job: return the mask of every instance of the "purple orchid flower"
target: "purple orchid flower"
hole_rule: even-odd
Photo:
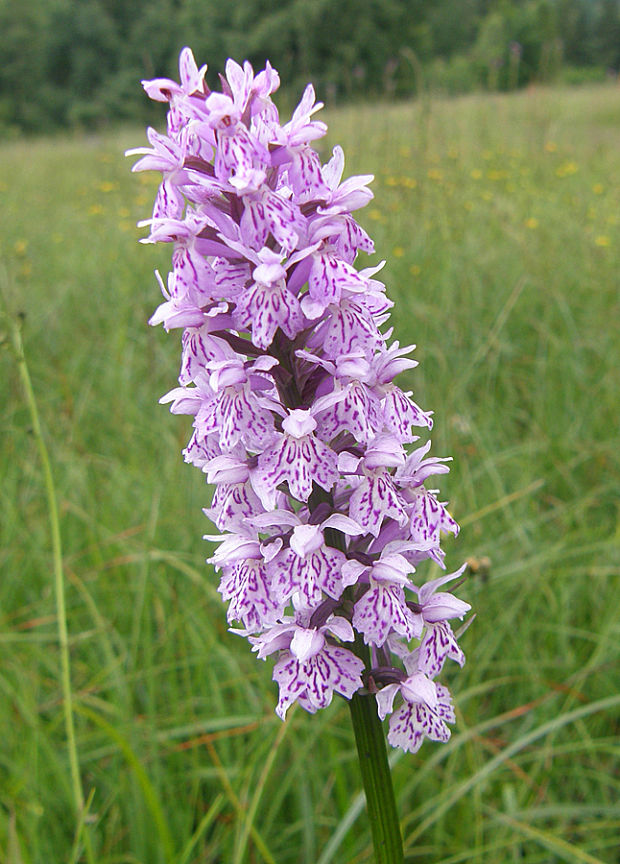
[[[414,752],[425,738],[446,741],[455,716],[448,690],[435,680],[449,657],[462,665],[464,657],[449,622],[467,613],[471,606],[439,588],[461,576],[464,569],[421,583],[417,569],[428,559],[443,568],[442,534],[458,532],[458,525],[425,481],[448,470],[447,460],[429,456],[430,441],[408,452],[420,429],[432,429],[432,418],[393,379],[418,365],[386,328],[392,304],[377,276],[383,264],[359,267],[358,255],[374,253],[374,243],[352,214],[372,200],[371,174],[343,179],[344,153],[339,146],[325,165],[312,144],[328,130],[314,115],[322,107],[309,84],[290,120],[282,123],[271,97],[280,84],[278,74],[269,64],[256,75],[250,63],[227,62],[221,92],[210,91],[188,47],[180,56],[180,84],[165,78],[143,83],[149,97],[169,104],[167,135],[148,130],[149,146],[127,152],[140,157],[133,170],[157,170],[163,175],[145,242],[172,243],[172,270],[165,280],[157,274],[164,299],[149,322],[182,329],[182,355],[177,386],[162,398],[172,412],[191,415],[194,424],[184,459],[202,470],[214,490],[206,513],[221,533],[208,538],[220,542],[211,559],[232,630],[248,638],[259,658],[277,655],[273,676],[279,687],[278,715],[283,719],[293,701],[312,713],[331,704],[334,692],[349,700],[358,692],[375,693],[380,719],[390,716],[389,743]],[[361,659],[365,642],[371,666]]]

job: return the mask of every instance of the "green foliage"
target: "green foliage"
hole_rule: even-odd
[[[191,45],[198,61],[210,65],[208,79],[214,86],[227,58],[250,59],[258,68],[268,58],[280,72],[288,105],[312,79],[321,98],[333,102],[382,96],[399,98],[422,94],[424,89],[466,92],[479,88],[514,89],[535,82],[557,81],[563,62],[574,68],[620,69],[620,0],[440,0],[430,3],[419,0],[207,0],[32,0],[26,3],[0,0],[0,46],[4,63],[0,69],[0,135],[16,128],[34,132],[65,126],[91,127],[122,119],[151,120],[157,116],[140,90],[140,79],[176,75],[177,56],[183,44]]]
[[[602,83],[606,80],[608,73],[601,67],[577,67],[566,65],[562,68],[559,76],[561,83],[570,86],[588,85]]]
[[[156,186],[153,177],[131,175],[121,152],[144,141],[142,128],[122,132],[5,143],[0,149],[0,190],[4,216],[0,255],[10,274],[1,284],[13,313],[25,313],[22,335],[54,478],[60,523],[76,740],[86,811],[77,817],[65,727],[49,517],[43,473],[15,362],[5,345],[0,355],[0,396],[3,407],[0,483],[0,693],[0,860],[13,864],[89,861],[82,842],[87,831],[96,864],[370,863],[372,854],[347,706],[340,700],[312,718],[298,709],[283,726],[275,716],[270,664],[257,662],[245,642],[229,633],[202,534],[209,528],[200,510],[211,498],[202,478],[180,456],[190,425],[156,404],[177,374],[178,343],[145,324],[160,295],[151,271],[168,269],[169,249],[138,245],[135,221],[148,215]],[[409,862],[615,864],[619,831],[617,722],[620,699],[617,614],[619,446],[617,416],[619,354],[617,277],[620,261],[618,136],[620,116],[615,88],[600,87],[426,100],[384,108],[364,104],[331,112],[324,157],[337,142],[345,147],[348,174],[375,171],[375,200],[360,216],[377,243],[376,260],[389,259],[383,274],[395,307],[396,338],[417,343],[420,366],[401,380],[422,406],[435,409],[434,453],[455,457],[440,487],[463,531],[447,550],[450,567],[469,557],[473,567],[461,592],[478,612],[462,641],[469,662],[451,677],[459,717],[448,745],[426,744],[415,757],[394,757],[394,778]]]

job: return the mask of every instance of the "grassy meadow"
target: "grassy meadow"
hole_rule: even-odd
[[[139,245],[135,222],[150,213],[157,178],[131,174],[123,149],[145,143],[143,129],[91,136],[13,141],[0,145],[0,286],[13,315],[21,319],[25,353],[50,459],[60,526],[75,742],[68,747],[49,510],[42,462],[4,319],[0,369],[2,412],[0,459],[0,861],[6,864],[330,864],[373,861],[347,705],[342,699],[314,717],[295,709],[284,726],[277,718],[270,663],[258,663],[245,641],[229,633],[202,535],[210,527],[200,509],[211,500],[201,473],[183,463],[179,452],[189,436],[189,418],[171,416],[156,400],[176,383],[180,334],[151,329],[145,323],[161,297],[152,270],[168,270],[170,249]],[[433,453],[454,456],[451,474],[441,478],[441,490],[463,530],[445,545],[450,568],[471,559],[470,579],[458,592],[478,613],[462,641],[468,664],[447,667],[445,679],[455,694],[458,722],[448,745],[425,744],[415,757],[393,751],[393,771],[408,864],[527,864],[617,862],[620,831],[620,743],[618,459],[620,200],[620,90],[610,86],[570,91],[546,90],[392,106],[357,106],[325,114],[330,130],[321,154],[342,143],[349,173],[375,173],[375,200],[359,215],[383,259],[396,339],[417,343],[420,366],[399,380],[423,408],[434,410]],[[82,793],[71,778],[71,757],[78,759]]]

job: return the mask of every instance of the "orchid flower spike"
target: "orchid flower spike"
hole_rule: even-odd
[[[294,701],[312,713],[329,705],[335,693],[349,700],[357,693],[374,693],[380,718],[390,716],[388,742],[407,751],[416,751],[424,739],[446,741],[455,718],[448,688],[436,681],[448,658],[462,665],[465,658],[449,622],[468,613],[470,605],[439,588],[461,575],[462,570],[425,581],[419,574],[426,559],[443,569],[442,533],[458,533],[458,526],[426,480],[449,471],[446,459],[427,456],[431,442],[408,450],[433,420],[393,379],[418,365],[385,328],[392,303],[377,275],[383,265],[359,267],[357,256],[374,252],[373,241],[352,215],[372,199],[370,174],[342,180],[345,155],[339,146],[325,165],[313,145],[328,129],[315,115],[322,106],[309,84],[291,118],[281,124],[272,96],[280,82],[270,64],[256,75],[250,63],[227,62],[221,92],[210,91],[189,47],[182,50],[179,83],[166,79],[142,82],[151,99],[169,104],[167,135],[148,130],[149,146],[127,151],[139,158],[133,170],[158,170],[163,178],[148,225],[148,242],[171,243],[171,271],[165,279],[157,276],[164,298],[149,323],[183,331],[179,383],[163,399],[173,412],[192,416],[192,433],[183,457],[202,471],[214,491],[206,512],[220,533],[208,536],[220,544],[209,560],[216,572],[231,629],[247,638],[260,659],[277,655],[273,676],[280,690],[276,711],[282,719]]]

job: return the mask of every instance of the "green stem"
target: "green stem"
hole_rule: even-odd
[[[401,834],[382,724],[378,716],[376,698],[372,695],[355,693],[349,702],[368,814],[373,840],[376,864],[405,864]],[[358,633],[356,638],[354,652],[364,663],[366,670],[371,668],[369,648]],[[345,552],[344,534],[329,528],[325,533],[327,544]],[[315,486],[309,500],[310,510],[314,509],[323,501],[333,502],[332,495]],[[345,595],[351,592],[346,588]]]
[[[88,862],[94,861],[89,832],[83,824],[84,804],[73,715],[73,704],[70,673],[70,660],[65,598],[64,579],[60,525],[55,488],[49,455],[44,439],[35,395],[27,365],[19,323],[4,311],[10,327],[12,349],[16,359],[31,420],[33,436],[36,442],[43,470],[46,490],[52,545],[54,580],[61,673],[61,687],[63,698],[63,708],[74,803],[80,826]]]
[[[350,710],[356,742],[363,785],[365,791],[367,810],[372,834],[376,864],[403,864],[404,858],[401,834],[383,730],[377,711],[375,696],[355,694],[350,701]],[[369,667],[369,650],[360,640],[356,646],[356,654],[364,660],[367,668]]]

